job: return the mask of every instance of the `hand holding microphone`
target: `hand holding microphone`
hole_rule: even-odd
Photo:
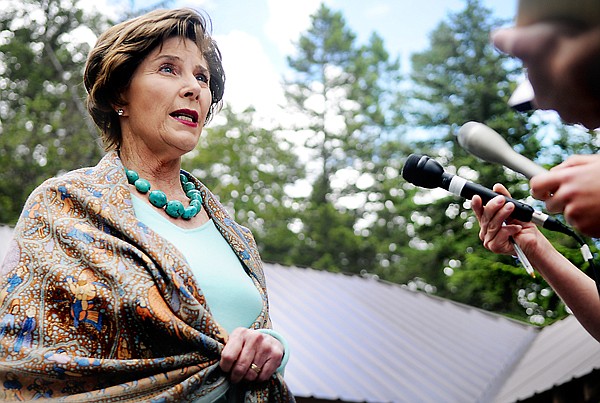
[[[480,225],[479,237],[487,249],[495,253],[515,255],[531,277],[535,278],[535,271],[526,254],[514,238],[518,236],[519,241],[525,248],[530,249],[534,248],[540,241],[544,243],[544,238],[532,223],[512,224],[507,224],[506,221],[514,209],[514,204],[505,202],[499,198],[492,199],[485,207],[482,198],[473,197],[471,206],[475,214]],[[502,184],[495,184],[493,190],[507,197],[511,197],[508,191]]]
[[[571,235],[575,235],[571,229],[560,222],[538,211],[534,210],[531,206],[511,198],[507,190],[501,185],[496,185],[495,189],[504,193],[498,193],[460,177],[446,173],[439,163],[427,156],[412,154],[408,157],[402,172],[403,178],[409,182],[421,187],[430,188],[440,187],[462,197],[473,199],[473,209],[481,226],[480,237],[485,247],[496,253],[512,254],[514,251],[530,276],[535,277],[534,270],[526,255],[512,236],[520,232],[522,238],[532,243],[546,240],[538,231],[532,231],[533,226],[529,222],[543,227],[547,229]],[[522,221],[523,225],[505,224],[505,220],[510,217]],[[494,205],[487,208],[482,207],[489,203]],[[503,196],[503,201],[497,196]]]
[[[595,237],[600,237],[600,155],[582,155],[574,156],[549,171],[514,151],[510,145],[496,132],[482,123],[474,122],[467,122],[459,129],[458,142],[466,150],[472,154],[488,162],[499,163],[517,172],[521,173],[530,179],[531,195],[537,199],[545,201],[547,211],[554,213],[564,213],[565,219],[572,225],[584,234]]]
[[[536,198],[545,201],[547,211],[554,213],[563,213],[567,222],[586,235],[594,237],[600,237],[600,155],[577,155],[569,158],[564,162],[554,167],[546,174],[533,177],[530,182],[531,194]]]
[[[445,172],[441,165],[436,161],[427,156],[414,154],[410,154],[403,168],[402,175],[404,179],[413,184],[421,187],[430,188],[441,187],[456,195],[471,199],[475,194],[481,197],[484,205],[492,199],[501,194],[493,191],[480,185],[470,182],[463,178]],[[505,197],[507,202],[513,203],[515,207],[510,216],[515,219],[525,222],[532,222],[537,225],[550,230],[572,235],[572,230],[557,220],[545,214],[535,210],[531,206],[506,196]]]

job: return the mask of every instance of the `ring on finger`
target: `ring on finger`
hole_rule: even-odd
[[[263,369],[254,363],[253,362],[250,366],[250,369],[254,371],[256,374],[260,374],[260,373],[262,370]]]

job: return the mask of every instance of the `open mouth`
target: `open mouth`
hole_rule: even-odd
[[[171,116],[179,120],[186,121],[192,123],[197,123],[198,121],[198,114],[196,111],[188,109],[181,109],[170,113],[170,117]]]

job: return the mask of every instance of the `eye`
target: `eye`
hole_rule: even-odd
[[[174,66],[170,64],[165,64],[160,66],[159,71],[162,72],[169,74],[175,74],[176,72],[176,70]]]
[[[196,78],[199,82],[205,83],[203,84],[208,84],[210,80],[208,76],[205,74],[198,74],[197,73]]]

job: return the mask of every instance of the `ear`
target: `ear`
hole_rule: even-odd
[[[124,116],[128,116],[128,112],[127,108],[128,104],[127,100],[122,99],[122,97],[119,97],[119,99],[115,100],[117,102],[110,102],[111,109],[120,117]]]
[[[112,107],[115,113],[120,117],[124,116],[128,116],[128,114],[127,105],[124,105],[121,104],[117,105],[113,105]]]

